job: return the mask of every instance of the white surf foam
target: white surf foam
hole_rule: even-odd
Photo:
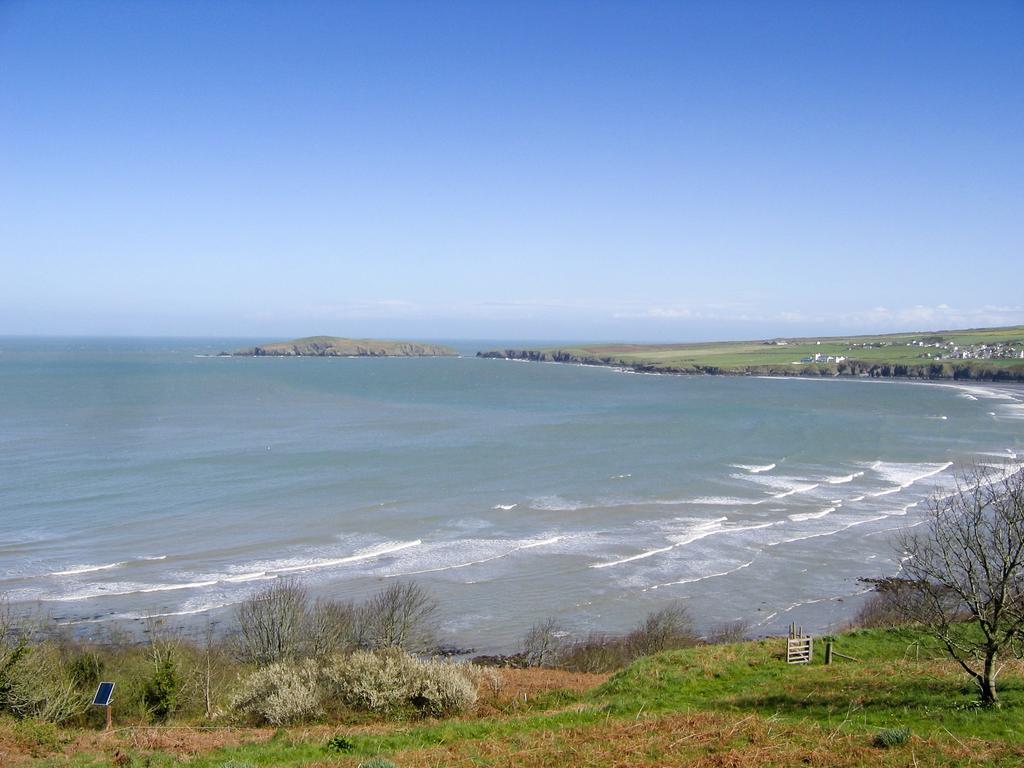
[[[279,566],[267,569],[271,573],[283,573],[326,568],[375,558],[421,545],[422,541],[418,539],[413,541],[403,542],[392,542],[362,551],[346,557],[309,561],[290,566]]]
[[[739,474],[732,474],[731,478],[743,480],[765,486],[772,489],[779,489],[779,493],[771,494],[771,498],[785,498],[791,495],[808,492],[818,487],[819,483],[811,479],[781,476]]]
[[[543,496],[532,500],[530,503],[530,507],[537,510],[546,511],[576,511],[596,506],[604,506],[599,504],[588,504],[583,502],[568,500],[558,496]]]
[[[541,540],[529,540],[500,553],[481,559],[450,565],[441,566],[396,574],[386,574],[385,578],[403,577],[459,569],[490,562],[506,557],[520,551],[554,544],[562,540],[564,536],[555,536]]]
[[[775,462],[764,465],[730,464],[732,467],[745,470],[747,473],[756,474],[766,472],[776,468],[777,464]]]
[[[138,594],[194,589],[212,586],[218,583],[216,579],[181,583],[171,583],[150,585],[140,584],[114,584],[108,589],[94,587],[65,595],[45,595],[38,598],[47,602],[74,602],[104,597],[117,597]]]
[[[99,618],[71,620],[60,622],[60,626],[71,626],[85,624],[97,624],[112,621],[136,621],[148,619],[195,615],[230,606],[233,602],[219,602],[217,603],[205,603],[198,607],[191,608],[168,612],[150,613],[125,613],[113,614]]]
[[[680,503],[687,504],[713,506],[740,506],[757,504],[760,501],[736,497],[712,496],[705,496],[687,500],[681,500]]]
[[[518,505],[516,502],[511,504],[497,504],[491,509],[498,510],[508,511],[517,507]]]
[[[726,527],[721,524],[727,518],[720,518],[696,526],[690,533],[678,538],[670,537],[671,544],[612,561],[593,563],[590,568],[601,569],[616,566],[648,558],[671,551],[709,536],[725,533],[736,533],[764,528],[776,525],[779,521],[743,526]]]
[[[976,455],[983,456],[994,457],[1004,459],[1015,460],[1018,456],[1012,449],[1008,448],[1001,452],[997,451],[981,451]]]
[[[826,477],[825,482],[832,485],[843,484],[851,482],[856,478],[864,475],[864,471],[859,471],[846,475]]]
[[[76,566],[65,570],[52,572],[48,575],[55,576],[63,576],[76,575],[106,570],[121,567],[127,564],[127,560],[113,563],[98,565],[86,565]]]
[[[659,584],[644,588],[643,591],[652,591],[666,587],[700,582],[705,580],[722,577],[733,574],[750,566],[755,562],[755,558],[736,567],[725,571],[669,582]]]
[[[919,505],[921,501],[916,501],[903,506],[899,511],[897,511],[890,514],[897,515],[906,515],[909,510]]]
[[[879,461],[872,465],[871,469],[883,479],[905,489],[922,480],[939,474],[953,466],[953,462],[935,463],[908,463],[886,462]]]
[[[809,534],[780,540],[776,542],[772,542],[767,545],[772,547],[805,540],[835,535],[853,527],[885,519],[889,515],[880,515],[852,522],[838,529]]]
[[[873,492],[866,495],[873,497],[879,497],[892,494],[897,493],[904,490],[903,486],[894,486],[896,487],[887,488],[877,492]]]
[[[277,577],[264,571],[249,573],[244,573],[232,576],[219,577],[218,581],[234,583],[240,583],[263,580],[272,579]]]
[[[545,496],[533,500],[530,504],[531,509],[543,511],[573,511],[597,509],[613,509],[625,507],[701,505],[724,506],[759,505],[763,500],[735,497],[711,496],[692,498],[672,498],[668,499],[648,498],[618,499],[603,499],[587,503],[569,500],[556,496]]]
[[[815,483],[793,488],[787,491],[772,495],[772,498],[778,499],[785,498],[792,495],[800,493],[805,493],[818,487],[819,483]]]
[[[835,511],[836,507],[831,507],[817,512],[799,513],[789,514],[788,517],[791,521],[798,522],[815,519],[819,519],[826,516]]]

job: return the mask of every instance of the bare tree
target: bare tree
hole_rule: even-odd
[[[705,638],[709,644],[729,644],[741,642],[745,639],[750,630],[750,624],[746,621],[742,619],[724,622],[713,625],[709,630]]]
[[[237,611],[238,631],[237,656],[244,662],[263,665],[297,657],[302,654],[309,608],[309,597],[306,589],[293,579],[281,579],[241,603]]]
[[[399,648],[409,651],[420,651],[428,649],[434,642],[433,621],[438,606],[433,597],[424,589],[413,582],[394,582],[368,600],[362,608],[361,631],[365,643],[371,648]]]
[[[565,635],[555,618],[548,618],[533,625],[522,640],[522,657],[527,666],[536,667],[548,665],[554,661],[565,645]]]
[[[1024,632],[1024,472],[1009,465],[1001,470],[976,466],[958,477],[954,493],[930,501],[925,522],[920,527],[905,529],[898,540],[906,555],[903,567],[909,586],[896,593],[907,616],[927,628],[978,686],[983,706],[997,703],[996,680],[1000,670],[999,657],[1007,653],[1020,654]]]
[[[213,623],[208,619],[205,629],[202,648],[203,658],[203,663],[200,671],[202,692],[206,719],[212,719],[213,715],[213,658],[215,651]]]
[[[630,646],[634,657],[649,655],[666,650],[693,645],[697,639],[693,626],[693,622],[685,608],[678,603],[674,603],[651,613],[625,639]]]
[[[195,631],[190,643],[192,653],[188,683],[191,689],[190,693],[202,701],[205,719],[210,720],[216,718],[216,705],[220,692],[229,686],[234,680],[236,671],[228,659],[232,649],[229,643],[222,634],[218,635],[216,623],[207,616],[206,624]]]
[[[308,646],[307,651],[311,657],[321,658],[358,648],[357,637],[358,609],[352,603],[318,599],[309,611],[306,621],[307,625],[306,637]]]

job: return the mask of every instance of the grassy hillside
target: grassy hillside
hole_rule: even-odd
[[[404,356],[453,356],[457,354],[454,349],[441,345],[415,342],[367,339],[355,339],[327,336],[313,336],[288,341],[263,344],[233,352],[237,356]]]
[[[109,734],[78,732],[55,754],[53,744],[35,747],[40,758],[30,758],[31,734],[14,734],[10,725],[0,726],[0,763],[60,766],[123,765],[167,766],[185,764],[199,768],[255,766],[356,766],[379,754],[403,768],[445,766],[755,766],[952,765],[999,766],[1024,764],[1024,666],[1011,661],[1002,675],[1002,708],[984,711],[974,706],[975,695],[961,671],[928,639],[911,631],[858,630],[839,636],[836,649],[861,660],[822,665],[820,643],[811,666],[788,666],[781,657],[785,640],[775,639],[674,651],[642,659],[608,679],[542,670],[508,670],[504,685],[484,692],[477,714],[454,721],[354,722],[283,730],[126,729]],[[884,748],[873,743],[883,729],[909,728],[907,742]]]
[[[863,336],[797,338],[667,345],[602,344],[567,347],[480,352],[480,356],[620,366],[655,372],[794,375],[853,375],[1000,380],[1024,380],[1024,358],[1018,357],[1024,348],[1024,325],[1006,328],[959,330]]]

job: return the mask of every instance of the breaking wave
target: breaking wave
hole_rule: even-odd
[[[731,465],[732,467],[744,470],[749,473],[756,474],[766,472],[776,468],[777,464],[774,463],[763,465],[732,464]]]

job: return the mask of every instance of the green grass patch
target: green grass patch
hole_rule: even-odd
[[[884,754],[914,747],[921,756],[922,744],[986,743],[1016,750],[1024,730],[1024,686],[1019,667],[1011,667],[1001,680],[1002,707],[986,711],[973,705],[978,697],[966,677],[925,634],[912,630],[857,630],[836,636],[836,650],[861,661],[838,660],[828,667],[823,664],[824,643],[816,641],[814,662],[809,665],[787,665],[783,657],[786,641],[781,638],[673,651],[642,658],[597,688],[580,695],[563,694],[546,699],[537,711],[478,719],[408,722],[372,731],[361,725],[348,732],[342,725],[332,734],[306,735],[299,729],[281,730],[266,741],[225,748],[188,758],[193,768],[220,768],[227,764],[261,766],[339,765],[355,767],[378,755],[402,765],[401,752],[458,747],[463,754],[497,742],[520,745],[608,727],[608,723],[640,723],[646,720],[705,712],[742,722],[749,716],[775,719],[797,734],[810,724],[821,733],[836,734]],[[80,754],[46,760],[42,765],[63,766],[110,765],[110,755]],[[180,764],[174,756],[155,752],[138,753],[133,764],[162,768]]]

